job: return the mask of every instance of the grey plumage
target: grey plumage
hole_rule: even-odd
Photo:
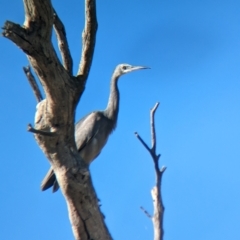
[[[75,126],[75,139],[77,148],[80,155],[85,162],[89,164],[99,155],[102,149],[106,143],[111,132],[116,128],[117,120],[119,109],[119,92],[117,84],[119,77],[124,74],[137,70],[143,69],[147,69],[147,67],[137,66],[132,66],[128,64],[119,64],[116,68],[112,76],[110,88],[110,94],[107,107],[104,111],[95,111],[82,118]],[[43,180],[41,186],[42,191],[49,189],[47,188],[53,187],[53,192],[57,191],[59,187],[54,172],[51,167],[47,174]]]

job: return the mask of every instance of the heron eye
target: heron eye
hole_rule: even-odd
[[[128,68],[125,66],[123,66],[122,69],[125,70]]]

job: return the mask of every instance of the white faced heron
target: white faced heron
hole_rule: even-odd
[[[119,108],[119,92],[117,84],[119,77],[124,74],[129,73],[133,71],[142,69],[146,69],[149,67],[137,66],[132,66],[128,64],[121,64],[116,67],[111,79],[110,90],[110,94],[108,103],[107,108],[103,111],[95,111],[82,118],[75,126],[75,139],[77,148],[80,155],[85,162],[89,164],[99,155],[102,149],[106,143],[110,134],[116,127]],[[53,192],[58,190],[59,186],[52,168],[51,167],[47,174],[43,180],[41,186],[42,191],[46,190],[51,187],[53,187]]]

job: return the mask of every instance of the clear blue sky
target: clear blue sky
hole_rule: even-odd
[[[157,151],[162,154],[161,164],[168,167],[163,178],[163,199],[166,209],[164,218],[165,240],[213,240],[240,239],[240,80],[240,2],[236,0],[221,1],[205,0],[134,1],[117,0],[113,1],[98,1],[97,5],[99,26],[94,59],[86,90],[78,107],[77,119],[94,109],[104,109],[108,100],[110,78],[115,65],[126,62],[135,65],[151,66],[152,70],[135,72],[121,78],[119,84],[121,95],[120,113],[118,126],[100,156],[91,166],[93,181],[102,204],[102,210],[106,217],[106,222],[115,240],[149,240],[153,238],[152,223],[140,210],[140,205],[152,213],[152,205],[150,191],[154,184],[154,172],[151,158],[132,133],[138,131],[143,138],[149,142],[149,110],[157,101],[161,103],[156,115],[156,123],[158,142]],[[36,101],[21,68],[29,64],[25,56],[10,40],[0,38],[1,69],[0,74],[0,107],[1,143],[0,194],[1,198],[0,239],[15,240],[44,240],[56,239],[60,240],[73,239],[65,203],[60,191],[55,194],[40,191],[40,183],[49,167],[49,163],[36,144],[32,135],[26,131],[27,124],[34,121]],[[65,24],[74,62],[74,70],[77,71],[81,47],[81,37],[84,21],[83,1],[75,0],[69,1],[55,1],[52,2]],[[2,27],[5,20],[10,20],[22,24],[24,20],[22,1],[12,0],[0,0],[0,21]]]

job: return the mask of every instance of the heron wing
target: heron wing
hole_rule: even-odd
[[[77,148],[79,152],[79,153],[86,163],[91,163],[100,153],[102,149],[105,145],[107,141],[109,135],[112,131],[113,129],[113,125],[112,120],[109,119],[105,116],[104,112],[98,111],[91,113],[85,117],[85,118],[75,125],[75,139]]]
[[[85,148],[93,138],[97,135],[101,128],[106,124],[103,123],[107,120],[104,119],[106,119],[101,112],[96,111],[89,114],[80,120],[75,126],[75,139],[77,147],[77,148],[79,152]]]

